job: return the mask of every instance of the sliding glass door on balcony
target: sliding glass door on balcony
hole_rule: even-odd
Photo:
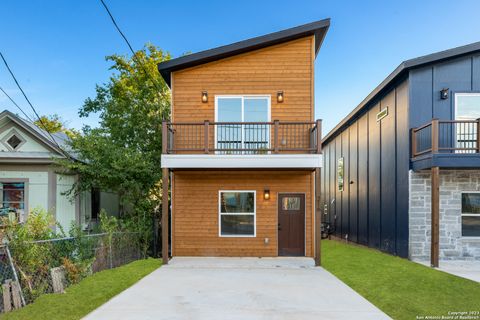
[[[215,139],[215,145],[216,149],[220,149],[219,153],[228,154],[249,153],[253,154],[266,153],[270,146],[270,96],[217,96],[215,100],[216,105],[215,110],[216,114]]]
[[[477,148],[479,127],[478,129],[478,122],[473,121],[480,118],[480,93],[455,93],[455,119],[456,121],[454,130],[456,138],[456,153],[475,153]]]

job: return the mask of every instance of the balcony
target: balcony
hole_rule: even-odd
[[[443,120],[433,119],[432,121],[422,126],[411,130],[411,146],[412,166],[414,170],[426,169],[433,167],[458,168],[480,168],[480,137],[479,133],[480,125],[480,119],[476,120]]]
[[[283,122],[279,121],[267,122],[213,122],[205,121],[201,123],[177,123],[163,122],[162,132],[163,138],[162,167],[175,168],[299,168],[303,167],[312,168],[321,166],[321,120],[314,122]]]

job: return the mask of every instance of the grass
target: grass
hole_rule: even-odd
[[[0,319],[4,320],[29,319],[47,320],[64,319],[79,319],[86,315],[119,293],[131,286],[142,278],[156,269],[161,265],[160,260],[154,259],[147,259],[145,260],[139,260],[117,268],[96,273],[77,284],[67,288],[65,294],[50,294],[41,296],[33,303],[23,308],[10,313],[4,314]]]
[[[480,311],[480,284],[476,282],[445,273],[413,262],[364,247],[356,246],[330,240],[322,242],[323,253],[322,260],[323,267],[329,271],[387,314],[394,319],[414,319],[418,316],[435,316],[448,315],[448,311]]]

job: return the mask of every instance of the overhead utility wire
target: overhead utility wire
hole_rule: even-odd
[[[153,78],[149,72],[148,72],[143,63],[140,59],[136,59],[137,57],[135,52],[129,41],[118,25],[110,10],[109,9],[104,0],[100,0],[100,1],[108,14],[110,18],[116,29],[124,40],[129,48],[133,56],[132,57],[141,67],[145,73],[151,80],[153,84],[156,88],[157,89],[159,94],[165,97],[163,93],[162,89],[159,85],[156,79]]]
[[[34,122],[24,111],[10,96],[11,95],[8,95],[4,89],[0,86],[0,91],[2,91],[5,96],[16,106],[29,121],[33,123]]]
[[[68,155],[61,147],[57,142],[53,136],[48,130],[46,126],[27,96],[17,80],[13,72],[10,68],[6,60],[1,52],[0,51],[0,56],[13,79],[19,89],[23,95],[25,99],[33,111],[40,124],[41,124],[43,128],[48,134],[52,140],[61,152],[67,157],[69,157]]]

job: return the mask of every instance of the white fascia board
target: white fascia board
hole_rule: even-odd
[[[161,167],[173,169],[184,168],[246,168],[322,168],[323,159],[321,154],[278,154],[256,155],[236,155],[198,154],[194,155],[190,154],[165,154],[161,156]]]

